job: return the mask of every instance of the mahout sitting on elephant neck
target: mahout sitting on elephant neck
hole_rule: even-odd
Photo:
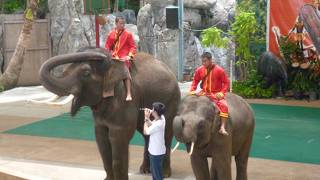
[[[210,179],[221,180],[231,180],[231,156],[235,155],[235,159],[237,168],[237,175],[236,180],[247,180],[247,168],[248,158],[252,141],[255,122],[253,112],[249,104],[241,97],[231,93],[227,93],[226,100],[229,106],[229,119],[226,126],[229,136],[222,135],[218,132],[220,124],[218,112],[217,113],[216,108],[207,96],[199,96],[189,95],[184,98],[180,104],[177,115],[174,119],[173,126],[173,130],[175,137],[178,141],[186,144],[191,159],[191,163],[193,171],[197,180],[206,180]],[[207,159],[208,157],[212,158],[211,168],[209,168]]]

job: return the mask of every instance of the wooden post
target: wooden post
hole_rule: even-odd
[[[95,15],[95,24],[96,38],[96,47],[99,48],[100,46],[100,35],[99,28],[100,28],[98,20],[98,15]]]

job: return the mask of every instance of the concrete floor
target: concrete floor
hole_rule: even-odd
[[[60,106],[54,106],[33,104],[22,101],[20,102],[0,103],[0,171],[0,179],[10,180],[20,179],[15,176],[22,176],[29,179],[102,179],[104,176],[102,165],[95,142],[89,141],[31,136],[6,134],[1,133],[2,132],[17,127],[61,114],[68,111],[70,105]],[[249,179],[256,180],[311,180],[320,179],[320,165],[286,162],[254,158],[250,158],[248,170]],[[186,152],[182,151],[177,151],[172,156],[172,162],[171,164],[173,171],[171,179],[194,179],[189,158]],[[145,180],[152,178],[148,175],[140,175],[138,172],[142,157],[143,149],[139,146],[130,146],[130,162],[129,167],[130,179]],[[291,101],[279,100],[249,100],[252,102],[258,103],[285,104],[289,105]],[[305,106],[315,106],[320,107],[320,101],[310,102],[298,102],[291,103],[295,105],[297,104]],[[235,179],[235,167],[233,162],[233,179]],[[5,173],[14,175],[9,178]]]

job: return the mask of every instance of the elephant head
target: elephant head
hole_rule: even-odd
[[[109,51],[103,49],[90,47],[81,49],[78,52],[69,54],[52,57],[43,64],[40,70],[40,80],[43,86],[52,92],[60,96],[63,96],[73,94],[74,96],[71,109],[71,115],[74,116],[80,108],[82,106],[96,106],[102,99],[102,92],[104,87],[108,87],[108,90],[113,91],[115,84],[126,78],[125,77],[124,63],[120,62],[116,62],[111,59],[111,55]],[[50,72],[56,67],[60,65],[65,65],[69,64],[64,70],[60,78]]]
[[[181,142],[186,144],[188,153],[191,155],[193,150],[194,145],[200,148],[206,146],[210,142],[214,128],[218,124],[216,124],[218,116],[216,110],[217,110],[213,104],[208,98],[204,96],[199,97],[191,95],[193,96],[187,96],[182,100],[177,114],[173,122],[173,131],[177,141]]]

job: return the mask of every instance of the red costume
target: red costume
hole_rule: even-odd
[[[136,47],[132,33],[124,29],[125,30],[117,30],[115,29],[111,31],[108,36],[104,47],[112,52],[112,58],[114,59],[118,59],[118,60],[122,59],[127,56],[130,56],[132,60],[136,54]],[[126,64],[129,68],[130,66],[130,62],[126,60]],[[120,37],[118,39],[118,37],[120,33]],[[117,41],[117,42],[114,41],[118,40]]]
[[[201,95],[205,95],[209,97],[217,106],[220,111],[220,116],[223,117],[228,117],[228,109],[227,104],[225,99],[223,98],[219,100],[216,97],[216,93],[222,92],[224,96],[225,95],[229,88],[229,83],[230,83],[228,78],[224,71],[224,69],[217,65],[213,65],[213,66],[210,72],[203,83],[202,84],[202,89],[200,93]],[[199,82],[204,79],[208,71],[208,69],[204,66],[202,66],[196,69],[192,85],[190,91],[195,91]]]

